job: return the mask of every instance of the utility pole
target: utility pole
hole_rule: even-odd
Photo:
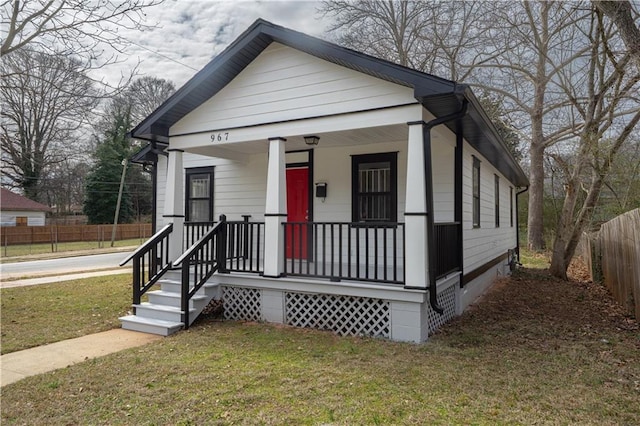
[[[114,223],[112,228],[111,245],[113,248],[115,239],[118,221],[124,184],[126,172],[127,160],[123,159],[121,163],[123,167],[123,169],[120,184],[118,198],[115,212]]]

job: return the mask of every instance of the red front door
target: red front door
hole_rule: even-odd
[[[288,225],[286,237],[286,254],[287,258],[307,259],[307,226],[299,224],[309,220],[309,170],[307,166],[302,168],[291,168],[286,170],[287,198],[287,222],[298,223],[295,225]]]

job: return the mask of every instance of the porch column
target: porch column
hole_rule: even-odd
[[[284,271],[284,257],[285,245],[283,224],[287,219],[286,174],[285,143],[287,139],[281,138],[269,138],[269,145],[265,214],[265,242],[264,265],[264,276],[271,277],[280,277]]]
[[[168,155],[167,174],[163,220],[165,225],[173,222],[173,230],[169,239],[169,258],[172,261],[176,260],[182,253],[183,245],[184,223],[184,202],[183,193],[184,189],[183,168],[183,151],[178,149],[167,149]]]
[[[427,234],[428,230],[426,194],[425,187],[425,173],[423,139],[423,121],[409,122],[407,158],[407,171],[405,217],[405,230],[406,234],[405,245],[405,288],[427,289],[428,285],[428,255]]]

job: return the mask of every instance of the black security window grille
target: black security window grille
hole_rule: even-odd
[[[352,209],[353,222],[395,222],[397,217],[397,153],[386,153],[382,154],[372,154],[353,156],[352,173],[353,178],[352,185],[353,196]]]

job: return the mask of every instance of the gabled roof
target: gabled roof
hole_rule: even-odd
[[[148,117],[132,130],[132,137],[168,143],[169,128],[178,121],[217,93],[230,82],[268,46],[274,41],[341,66],[413,89],[415,98],[428,110],[437,117],[449,114],[460,110],[465,99],[469,102],[468,114],[461,120],[465,139],[480,152],[513,183],[518,186],[528,186],[528,180],[500,137],[468,86],[418,71],[327,42],[317,38],[258,19],[249,28]],[[452,131],[457,132],[456,122],[445,123]]]
[[[4,188],[0,188],[0,210],[7,211],[41,211],[46,212],[51,211],[51,208],[45,205],[32,200]]]

